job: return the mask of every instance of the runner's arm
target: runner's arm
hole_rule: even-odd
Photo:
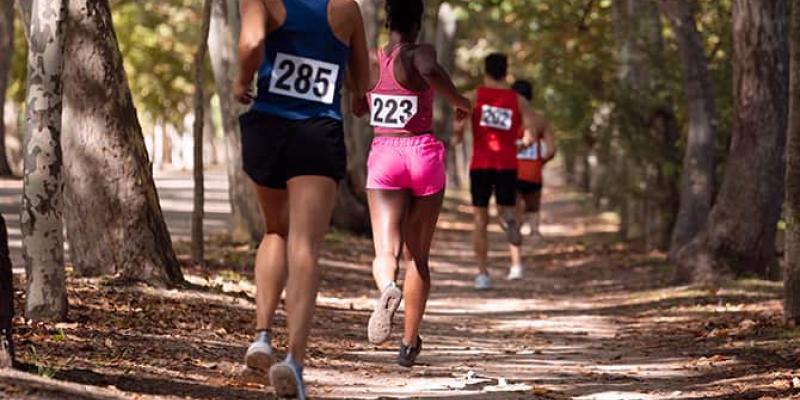
[[[460,118],[456,117],[453,124],[453,135],[451,139],[452,145],[455,146],[461,144],[465,133],[466,127],[470,120],[469,118]],[[475,92],[466,95],[466,98],[469,100],[470,104],[474,104],[475,98]]]
[[[536,123],[536,116],[527,100],[522,96],[518,94],[519,110],[521,111],[523,122],[523,128],[522,147],[526,148],[533,144],[536,141],[535,132],[537,132]]]
[[[351,110],[353,114],[359,117],[365,115],[368,111],[367,101],[365,95],[369,88],[370,78],[370,60],[367,45],[365,29],[359,5],[355,2],[351,2],[351,18],[353,22],[354,30],[351,37],[350,44],[351,50],[347,68],[349,88],[352,92],[351,105]]]
[[[541,132],[541,140],[545,143],[546,151],[542,158],[545,163],[551,161],[555,157],[556,153],[556,148],[555,137],[552,125],[545,119],[542,116],[541,119],[544,124],[543,130]]]
[[[438,62],[435,48],[430,45],[419,45],[414,53],[414,65],[427,84],[434,88],[437,92],[444,97],[449,104],[462,113],[462,116],[470,111],[471,105],[470,101],[459,93],[450,76],[447,72]]]
[[[253,100],[253,94],[250,90],[253,79],[263,60],[266,37],[269,27],[269,13],[265,4],[262,0],[241,0],[242,25],[238,43],[240,67],[239,73],[233,87],[234,95],[239,102],[246,104]]]

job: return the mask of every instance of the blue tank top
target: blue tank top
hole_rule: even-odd
[[[317,117],[326,117],[341,120],[340,95],[346,65],[350,52],[350,48],[335,36],[328,21],[328,0],[285,0],[286,19],[282,26],[272,33],[268,34],[265,46],[265,58],[259,70],[258,93],[252,109],[291,120],[299,120]]]

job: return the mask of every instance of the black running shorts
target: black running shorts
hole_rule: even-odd
[[[253,181],[262,186],[275,189],[285,189],[287,181],[297,176],[320,176],[329,177],[338,182],[345,176],[347,159],[342,122],[331,118],[316,118],[301,120],[291,120],[252,110],[240,117],[243,165],[244,170]]]
[[[492,194],[494,194],[497,205],[510,207],[515,206],[517,194],[517,170],[471,170],[470,173],[472,204],[476,207],[488,207]]]
[[[524,195],[529,194],[535,194],[541,192],[543,186],[542,183],[530,182],[517,179],[517,189],[519,193]]]

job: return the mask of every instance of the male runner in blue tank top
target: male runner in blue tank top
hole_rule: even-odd
[[[280,397],[306,399],[302,373],[319,283],[318,258],[319,250],[331,220],[338,183],[345,175],[346,155],[340,107],[340,89],[346,79],[356,100],[362,98],[370,81],[369,62],[363,23],[358,4],[353,0],[241,0],[242,28],[239,42],[240,72],[234,86],[234,94],[244,105],[253,102],[252,109],[240,118],[244,169],[254,183],[267,230],[256,255],[256,293],[257,334],[244,359],[248,369],[263,374],[268,370],[271,382]],[[270,331],[284,285],[286,289],[287,324],[289,341],[286,360],[274,365]],[[257,94],[251,93],[249,87],[258,71]]]

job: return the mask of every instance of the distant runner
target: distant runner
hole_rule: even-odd
[[[369,341],[376,344],[383,343],[390,337],[393,317],[405,296],[405,327],[397,361],[401,366],[412,367],[423,348],[419,331],[430,290],[429,253],[445,190],[445,147],[433,134],[434,93],[438,93],[457,109],[457,118],[466,118],[471,107],[469,100],[458,93],[448,74],[438,63],[435,48],[427,44],[416,44],[422,21],[424,5],[422,0],[386,0],[387,25],[390,31],[389,42],[378,54],[378,74],[373,79],[374,85],[368,96],[371,121],[375,134],[368,162],[367,188],[376,257],[373,263],[373,275],[381,295],[369,320],[368,331]],[[402,290],[395,284],[401,262],[406,269]]]
[[[240,118],[244,170],[254,182],[267,230],[256,255],[256,339],[246,352],[245,361],[249,371],[266,377],[267,373],[279,397],[306,399],[303,371],[307,344],[320,278],[317,264],[320,248],[330,223],[339,182],[345,175],[346,153],[340,106],[340,90],[348,70],[351,89],[357,98],[362,97],[369,82],[369,62],[363,23],[358,4],[352,0],[241,0],[242,29],[239,41],[240,73],[234,85],[234,94],[241,103],[248,104],[254,100],[252,109]],[[274,355],[271,340],[272,321],[285,285],[286,291],[287,324],[289,340],[287,356],[284,361],[273,365]],[[258,91],[255,96],[250,90],[256,70]]]
[[[517,195],[517,152],[533,144],[534,116],[527,100],[510,88],[506,81],[508,69],[507,55],[494,53],[485,58],[484,84],[477,89],[471,122],[473,138],[473,153],[470,168],[471,191],[475,226],[473,238],[479,273],[475,279],[475,287],[479,290],[487,290],[491,288],[491,280],[488,267],[488,236],[487,232],[489,219],[488,205],[493,194],[498,208],[498,212],[501,228],[505,231],[509,244],[513,245],[511,270],[522,269],[519,249],[522,239],[519,222],[515,210]],[[460,143],[464,134],[465,124],[457,123],[455,127],[454,143]],[[524,137],[518,141],[520,131]]]
[[[521,150],[517,155],[518,163],[517,189],[518,193],[517,212],[518,219],[522,222],[521,232],[525,235],[531,236],[537,241],[542,239],[539,228],[543,181],[543,168],[555,155],[555,142],[550,123],[542,116],[533,109],[535,132],[534,130],[535,141],[533,145]],[[524,275],[524,268],[521,262],[521,254],[513,254],[519,251],[518,247],[511,245],[512,259],[520,260],[509,269],[508,280],[515,280],[522,279]],[[521,95],[530,102],[533,97],[533,88],[530,82],[525,80],[518,80],[512,85],[512,89]],[[524,134],[520,131],[520,140]]]

